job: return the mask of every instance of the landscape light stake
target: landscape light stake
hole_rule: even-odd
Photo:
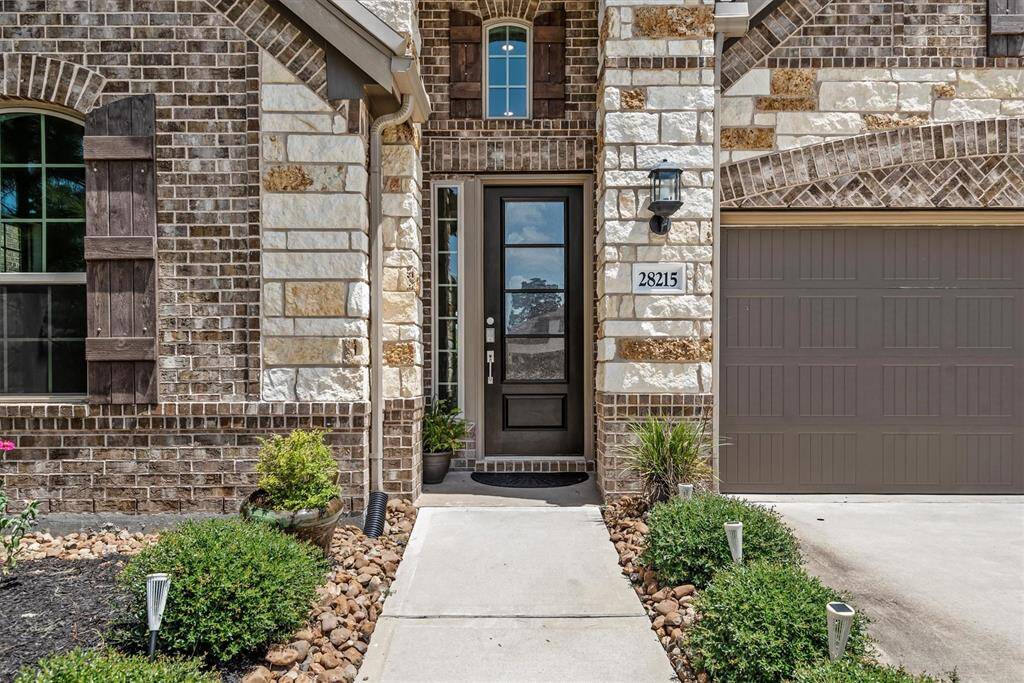
[[[678,484],[678,493],[679,497],[683,500],[689,500],[692,498],[694,489],[693,484],[684,484],[680,483],[682,484]]]
[[[170,582],[169,574],[163,573],[148,574],[146,580],[147,602],[147,620],[150,633],[149,648],[149,657],[151,661],[155,658],[157,634],[160,627],[166,603]]]
[[[843,602],[829,602],[826,607],[829,655],[832,662],[841,658],[845,651],[850,633],[855,612],[851,606]]]
[[[742,530],[743,526],[742,522],[726,522],[724,526],[731,555],[735,563],[742,563]]]

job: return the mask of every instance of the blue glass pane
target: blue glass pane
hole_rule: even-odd
[[[526,88],[510,88],[508,98],[509,102],[508,109],[513,117],[525,117],[527,113],[527,105]]]
[[[525,57],[515,57],[508,60],[508,84],[518,86],[527,86],[527,61]]]
[[[563,244],[565,211],[563,201],[509,201],[504,204],[505,217],[504,235],[506,244]]]
[[[525,29],[518,27],[512,26],[508,28],[509,33],[508,42],[512,48],[509,54],[524,56],[527,54],[527,33]]]
[[[507,60],[503,57],[490,57],[488,65],[488,84],[491,86],[505,86],[507,81],[506,68]]]
[[[538,289],[545,290],[549,289],[558,290],[565,288],[565,253],[563,248],[505,248],[505,287],[509,290]]]
[[[505,55],[508,51],[503,48],[507,44],[506,35],[506,27],[494,27],[488,33],[489,46],[488,49],[488,54],[493,55]]]
[[[489,88],[488,113],[490,117],[503,117],[506,110],[506,101],[505,90],[502,88]]]
[[[36,218],[41,216],[41,204],[42,198],[41,175],[40,168],[5,168],[0,171],[0,214],[5,218],[11,217]]]
[[[85,181],[83,168],[52,168],[47,170],[47,186],[46,190],[47,218],[85,218]]]
[[[564,293],[556,292],[531,293],[506,294],[506,333],[518,335],[549,334],[564,334]]]

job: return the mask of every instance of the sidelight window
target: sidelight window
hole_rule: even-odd
[[[461,405],[460,386],[461,377],[459,319],[461,294],[459,281],[460,273],[460,187],[455,185],[437,187],[435,209],[436,241],[435,278],[435,391],[438,397]]]
[[[0,113],[0,395],[78,395],[86,392],[85,340],[86,332],[84,237],[85,229],[85,170],[82,151],[84,129],[79,122],[57,115],[34,111],[10,110]]]
[[[485,82],[487,86],[485,98],[487,117],[495,119],[524,119],[529,117],[530,92],[529,32],[526,27],[514,24],[504,24],[490,27],[486,33],[487,38]]]

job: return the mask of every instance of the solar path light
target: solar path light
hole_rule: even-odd
[[[826,605],[829,655],[832,661],[836,661],[843,656],[850,634],[855,611],[851,606],[843,602],[830,602]]]
[[[742,530],[743,526],[742,522],[726,522],[724,526],[730,552],[735,563],[742,563]]]
[[[692,498],[694,488],[693,484],[683,484],[681,483],[677,485],[678,487],[678,493],[679,497],[683,500],[688,500]]]
[[[150,633],[149,650],[149,656],[152,661],[155,657],[157,634],[160,627],[166,603],[170,582],[169,574],[163,573],[148,574],[146,580],[147,602],[147,620]]]

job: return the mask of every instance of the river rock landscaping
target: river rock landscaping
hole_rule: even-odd
[[[159,536],[106,528],[98,532],[80,532],[60,536],[33,532],[22,539],[19,564],[0,586],[0,655],[0,680],[11,680],[17,671],[55,653],[100,646],[113,623],[121,615],[127,599],[115,580],[130,558],[158,541]],[[262,655],[253,652],[216,667],[221,679],[228,682],[262,683],[281,680],[311,683],[348,683],[354,681],[415,522],[416,509],[409,500],[390,500],[387,507],[387,527],[379,538],[367,538],[356,525],[336,529],[328,558],[330,565],[325,582],[318,588],[308,623],[291,637],[266,649]]]

